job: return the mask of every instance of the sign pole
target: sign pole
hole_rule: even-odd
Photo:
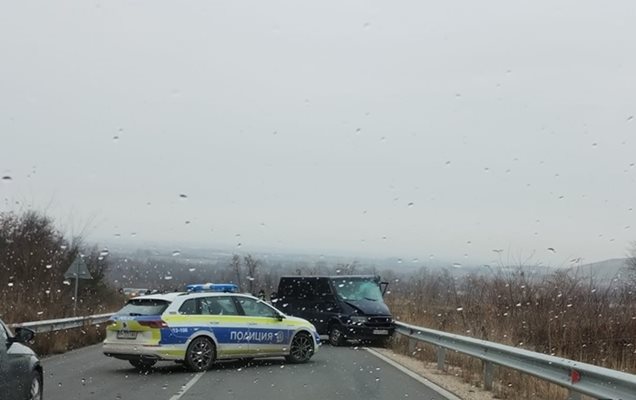
[[[73,316],[77,316],[77,305],[78,295],[79,275],[79,263],[77,263],[75,277],[75,288],[74,301]]]
[[[64,278],[69,280],[74,277],[75,281],[74,295],[73,310],[73,315],[77,317],[77,308],[79,293],[79,279],[93,279],[88,268],[81,255],[78,255],[68,269],[64,275]]]

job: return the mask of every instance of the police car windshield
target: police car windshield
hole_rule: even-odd
[[[378,285],[374,280],[361,278],[347,278],[345,279],[338,279],[335,281],[336,291],[339,296],[344,300],[357,301],[361,301],[365,300],[370,301],[382,301],[382,294]]]
[[[154,299],[132,299],[119,311],[118,311],[116,315],[138,316],[142,316],[159,315],[163,313],[170,303],[169,301]]]

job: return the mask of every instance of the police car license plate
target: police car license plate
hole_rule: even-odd
[[[387,330],[373,330],[373,334],[376,335],[388,335],[389,333],[389,331]]]
[[[121,330],[117,332],[117,338],[120,339],[136,339],[137,335],[137,332],[134,332]]]

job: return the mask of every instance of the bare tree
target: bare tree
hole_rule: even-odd
[[[235,273],[236,279],[236,283],[238,286],[240,291],[242,289],[240,272],[241,268],[241,263],[240,256],[236,254],[234,254],[231,261],[230,266],[234,273]]]
[[[247,279],[249,280],[249,292],[254,294],[254,282],[256,278],[257,269],[260,263],[260,261],[249,255],[243,258],[246,265],[248,271],[248,275]]]
[[[636,282],[636,241],[634,241],[631,245],[630,255],[627,259],[627,266],[633,281]]]

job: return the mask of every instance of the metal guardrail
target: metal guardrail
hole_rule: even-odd
[[[445,354],[446,349],[468,355],[483,360],[484,385],[487,390],[492,390],[493,370],[494,365],[510,368],[569,389],[570,393],[570,399],[580,399],[582,394],[601,399],[611,399],[632,400],[636,399],[636,375],[634,375],[571,360],[543,354],[487,341],[396,322],[396,332],[409,338],[409,353],[414,353],[418,341],[427,343],[437,347],[437,362],[439,370],[444,368]]]
[[[43,333],[69,329],[100,324],[106,322],[112,314],[103,314],[80,317],[75,317],[59,319],[28,322],[12,324],[9,325],[10,328],[24,327],[32,330],[38,333]]]

